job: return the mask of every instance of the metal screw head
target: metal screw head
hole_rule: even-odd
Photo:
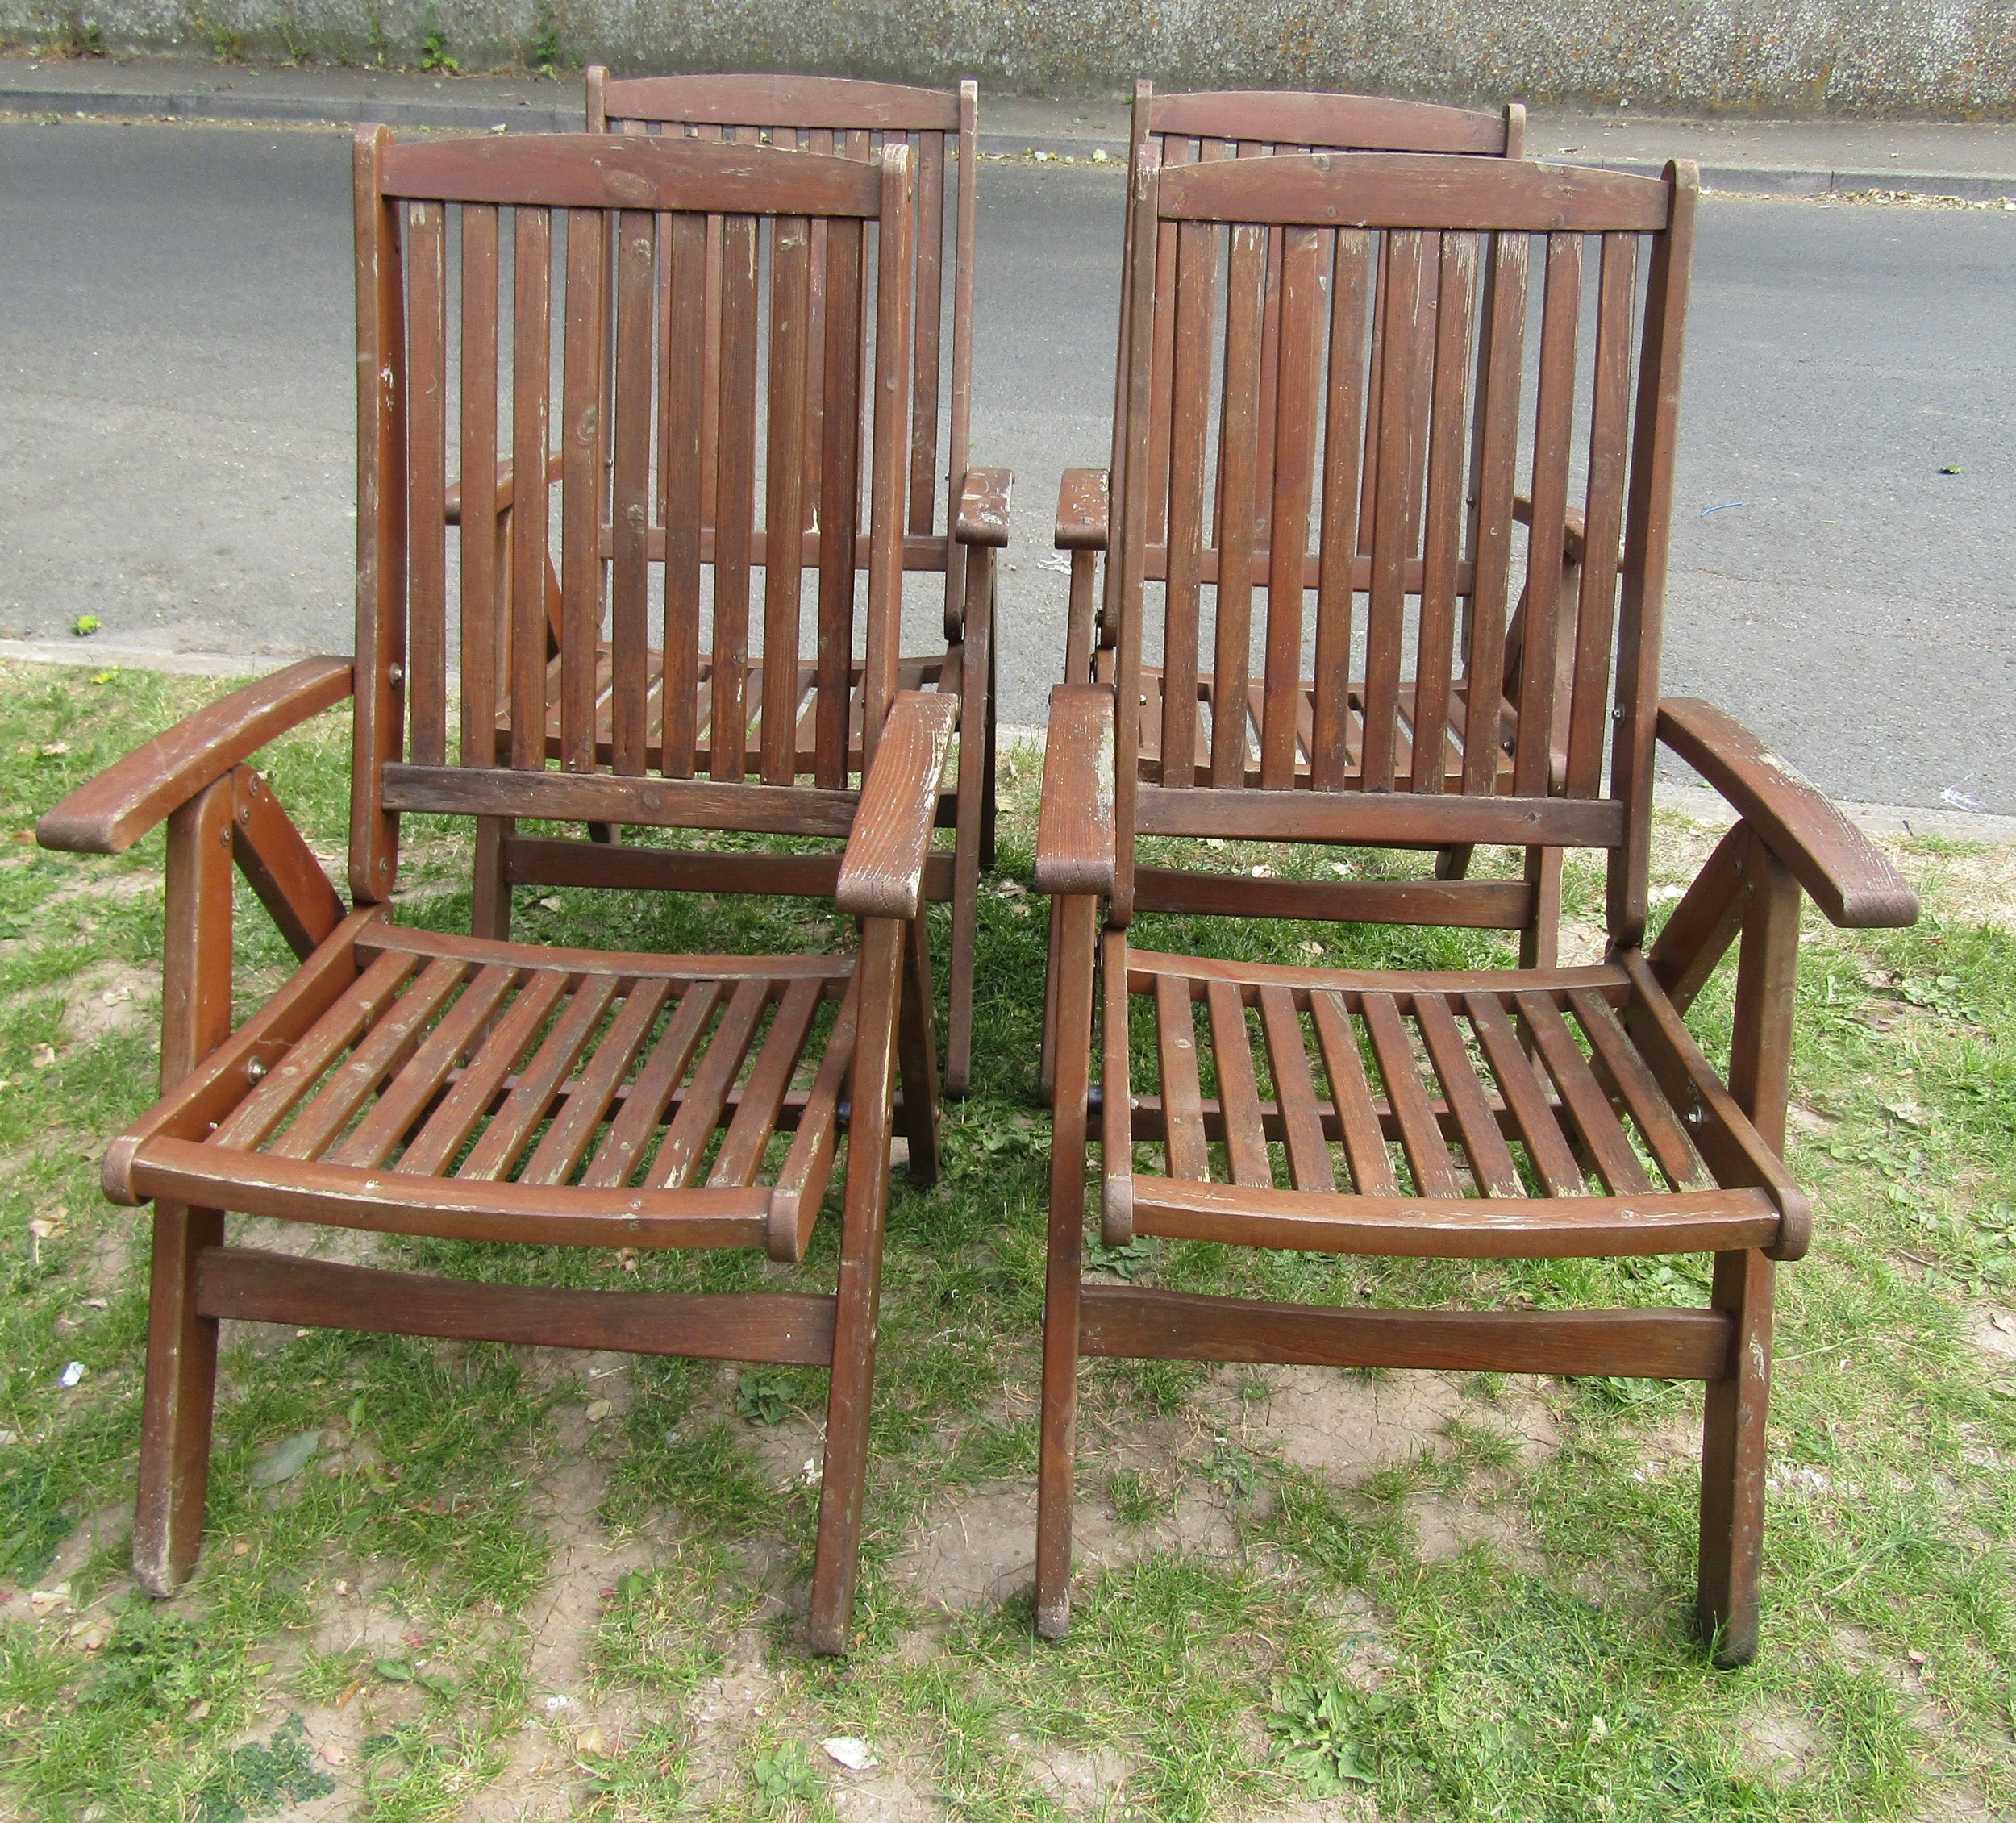
[[[388,675],[390,683],[395,686],[402,685],[406,678],[402,664],[395,662],[389,667]]]
[[[262,1060],[255,1057],[248,1061],[245,1072],[248,1080],[255,1083],[261,1080],[267,1072],[267,1067]]]

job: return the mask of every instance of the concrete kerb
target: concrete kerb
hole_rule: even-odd
[[[238,94],[212,89],[137,88],[117,89],[0,86],[0,113],[73,119],[335,125],[375,121],[398,128],[470,131],[570,131],[583,124],[579,106],[542,105],[520,98],[472,101],[453,98],[357,97],[331,93]],[[1840,196],[1872,192],[1949,198],[1969,202],[2016,201],[2016,177],[1937,171],[1703,164],[1701,181],[1707,191],[1795,197]],[[1124,138],[1092,134],[982,131],[979,139],[983,157],[1035,157],[1082,164],[1123,166],[1127,150]],[[1657,175],[1660,164],[1643,160],[1593,158],[1577,161],[1598,168]]]

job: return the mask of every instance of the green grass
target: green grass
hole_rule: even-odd
[[[1897,848],[1928,908],[1916,930],[1845,936],[1810,925],[1801,959],[1793,1164],[1819,1200],[1814,1252],[1782,1275],[1762,1654],[1742,1672],[1713,1672],[1689,1640],[1699,1391],[1657,1383],[1471,1377],[1414,1405],[1418,1381],[1143,1363],[1087,1367],[1078,1482],[1087,1575],[1067,1643],[1035,1641],[1026,1596],[1048,1124],[1035,1096],[1046,918],[1030,884],[1033,762],[1009,789],[1000,872],[983,899],[975,1093],[946,1112],[944,1181],[922,1192],[899,1176],[892,1205],[857,1651],[837,1666],[802,1650],[823,1376],[283,1330],[235,1331],[224,1354],[206,1557],[181,1599],[147,1604],[125,1573],[144,1324],[146,1213],[106,1207],[95,1183],[103,1143],[151,1099],[160,947],[160,837],[110,861],[41,854],[21,835],[61,793],[218,687],[159,677],[16,668],[0,682],[0,1806],[30,1818],[253,1820],[339,1790],[344,1815],[416,1821],[492,1812],[628,1817],[839,1817],[851,1783],[974,1819],[1329,1815],[1417,1818],[1918,1818],[2016,1808],[2016,1364],[1976,1338],[1984,1310],[2016,1305],[2016,856],[1942,843]],[[1698,1302],[1704,1261],[1473,1263],[1325,1259],[1148,1242],[1093,1258],[1138,1282],[1377,1306]],[[618,899],[569,890],[519,897],[526,937],[637,948],[821,948],[847,939],[830,907],[809,901]],[[615,1255],[387,1239],[376,1258],[496,1280],[696,1291],[831,1283],[832,1222],[801,1269],[739,1255]],[[1256,957],[1451,967],[1507,959],[1495,937],[1149,918],[1143,943]],[[267,754],[280,796],[327,855],[343,843],[344,720],[335,714]],[[402,917],[449,929],[467,922],[465,832],[418,818],[406,830]],[[1406,1425],[1361,1471],[1312,1455],[1296,1418],[1313,1385],[1348,1413],[1395,1400]],[[285,977],[290,958],[248,893],[240,897],[238,1005],[248,1012]],[[1658,843],[1664,882],[1681,880],[1708,839],[1669,819]],[[1331,859],[1231,845],[1212,864],[1327,872]],[[1571,923],[1600,926],[1601,879],[1578,868],[1566,885]],[[1726,974],[1692,1016],[1711,1054],[1727,1042]],[[845,1773],[818,1743],[865,1738],[882,1769]],[[952,1563],[976,1594],[948,1613],[927,1567]]]

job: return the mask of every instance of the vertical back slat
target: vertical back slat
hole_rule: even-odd
[[[1181,334],[1180,315],[1173,323],[1167,310],[1182,284],[1180,245],[1183,231],[1177,223],[1159,223],[1154,267],[1155,295],[1161,306],[1155,314],[1152,351],[1152,384],[1156,398],[1169,397],[1177,360],[1174,335]],[[1171,414],[1156,413],[1150,426],[1148,457],[1150,482],[1149,542],[1160,543],[1168,537],[1171,510]],[[1189,140],[1164,139],[1161,160],[1166,166],[1192,162],[1194,156]],[[1124,360],[1118,385],[1124,386]]]
[[[1327,235],[1318,230],[1297,227],[1282,234],[1276,350],[1267,621],[1266,684],[1260,751],[1260,782],[1264,788],[1285,789],[1294,781],[1300,723],[1305,567],[1315,452],[1315,414],[1321,356]]]
[[[1248,223],[1233,226],[1228,273],[1218,464],[1218,568],[1215,606],[1212,758],[1212,785],[1223,789],[1243,785],[1248,754],[1248,718],[1255,502],[1257,476],[1260,362],[1268,238],[1265,228]]]
[[[1441,238],[1439,303],[1435,320],[1423,537],[1423,582],[1417,651],[1412,788],[1417,792],[1441,793],[1445,785],[1455,643],[1457,568],[1464,526],[1467,412],[1479,242],[1475,233],[1444,233]]]
[[[546,481],[548,443],[551,215],[544,208],[519,208],[514,223],[513,466],[511,648],[511,764],[520,769],[542,768],[545,752],[548,623],[545,596],[548,540]]]
[[[1525,631],[1522,660],[1515,789],[1521,795],[1542,795],[1548,790],[1556,682],[1556,649],[1575,389],[1575,357],[1581,285],[1582,241],[1579,235],[1555,232],[1548,236],[1535,425],[1531,523],[1525,590]]]
[[[1348,769],[1349,700],[1356,562],[1360,542],[1360,471],[1364,442],[1366,317],[1372,281],[1372,235],[1360,228],[1337,232],[1332,277],[1319,546],[1320,553],[1310,758],[1312,787],[1326,791],[1343,789]]]
[[[1498,772],[1514,489],[1516,467],[1530,241],[1522,233],[1494,235],[1487,315],[1481,341],[1478,397],[1472,406],[1477,420],[1476,532],[1472,543],[1473,589],[1470,601],[1470,641],[1465,672],[1464,791],[1489,793]]]
[[[597,760],[596,720],[601,568],[599,504],[602,418],[604,276],[608,235],[607,219],[602,211],[569,210],[566,228],[567,254],[561,436],[562,623],[560,645],[561,761],[566,771],[593,771]]]
[[[1626,446],[1632,360],[1631,331],[1635,293],[1637,237],[1612,232],[1602,236],[1583,554],[1568,748],[1567,791],[1572,797],[1594,797],[1599,789],[1608,719],[1610,672],[1626,477]]]
[[[805,218],[777,218],[772,231],[764,616],[761,775],[767,783],[789,783],[794,776],[802,566],[800,531],[802,518],[810,315],[810,227]]]
[[[927,536],[933,528],[936,488],[942,317],[941,273],[943,263],[945,135],[940,131],[923,131],[910,136],[916,197],[915,293],[914,307],[914,365],[910,408],[911,431],[907,523],[910,533]]]
[[[1170,385],[1168,410],[1152,414],[1152,427],[1160,423],[1169,471],[1166,486],[1156,481],[1153,449],[1150,453],[1150,500],[1165,503],[1168,556],[1165,589],[1160,776],[1164,785],[1187,786],[1194,782],[1203,504],[1218,245],[1218,231],[1207,223],[1171,224],[1176,268],[1173,312],[1159,311],[1157,337],[1170,344]]]
[[[709,410],[705,339],[691,335],[692,323],[704,318],[710,268],[709,221],[695,214],[672,217],[665,339],[660,349],[664,410],[660,460],[660,519],[665,529],[660,769],[668,777],[690,776],[694,757],[700,621],[702,531],[709,497],[704,455]]]
[[[877,233],[877,314],[875,336],[875,397],[872,452],[871,543],[867,631],[862,685],[862,767],[865,775],[895,694],[898,670],[902,585],[902,535],[910,416],[908,352],[912,345],[914,247],[913,181],[908,160],[885,148],[881,175],[883,205]]]
[[[440,766],[445,760],[446,672],[446,368],[444,210],[438,202],[413,205],[408,235],[407,398],[410,753],[414,764]]]
[[[659,261],[656,218],[647,212],[625,212],[617,220],[614,450],[611,506],[610,636],[612,648],[611,742],[614,768],[619,775],[638,776],[645,772],[648,743],[648,591],[649,473],[653,427],[652,339]]]
[[[814,783],[826,789],[843,788],[847,782],[856,576],[855,551],[860,504],[861,358],[865,224],[833,220],[827,227],[823,361],[824,395],[818,514],[821,532],[818,588],[818,630]]]
[[[756,449],[758,223],[756,217],[727,217],[723,223],[721,266],[722,326],[717,412],[719,434],[714,501],[714,632],[709,735],[712,776],[718,780],[739,780],[748,768],[746,682]]]
[[[497,528],[498,300],[499,255],[498,216],[495,206],[467,204],[462,209],[460,449],[460,520],[459,531],[461,710],[460,760],[464,765],[493,765],[499,696],[499,572]]]
[[[1376,467],[1360,777],[1363,789],[1384,791],[1393,789],[1407,559],[1410,554],[1410,447],[1413,428],[1412,381],[1418,367],[1417,340],[1422,327],[1424,238],[1417,230],[1396,230],[1387,233],[1381,293],[1385,302],[1380,334],[1377,413],[1368,427],[1367,464]]]

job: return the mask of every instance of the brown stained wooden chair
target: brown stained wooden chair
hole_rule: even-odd
[[[968,562],[969,551],[1006,543],[1009,475],[970,466],[977,89],[969,81],[954,93],[851,80],[798,77],[680,75],[619,80],[598,65],[586,72],[587,130],[795,147],[813,153],[872,161],[885,144],[908,144],[913,160],[917,252],[903,552],[905,570],[943,576],[943,645],[898,663],[902,689],[932,688],[960,698],[957,783],[946,788],[938,817],[955,831],[951,864],[927,873],[927,897],[952,905],[944,1088],[959,1096],[968,1084],[979,873],[993,863],[994,568]],[[693,857],[617,847],[614,825],[594,829],[598,844],[506,834],[485,855],[496,878],[484,897],[490,934],[505,935],[512,884],[699,884]],[[785,503],[750,491],[755,451],[715,414],[703,414],[699,449],[702,552],[720,591],[747,595],[751,570],[766,563],[769,528]],[[828,443],[818,403],[828,301],[827,231],[815,223],[810,246],[809,414],[796,509],[804,536],[816,539],[822,523],[857,527],[859,505],[823,478],[856,472],[856,458]],[[718,374],[723,358],[754,359],[724,261],[730,243],[710,228],[701,323],[706,374]],[[696,732],[698,763],[731,777],[735,758],[758,752],[764,691],[759,664],[738,703],[745,725],[716,763],[706,712]],[[798,772],[827,787],[843,782],[842,768],[824,759],[811,708],[820,685],[810,664],[799,664]],[[774,864],[753,857],[710,855],[705,864],[706,891],[778,891]],[[859,697],[851,707],[848,768],[860,769],[862,726]],[[598,741],[608,746],[611,711],[606,660],[598,698]],[[702,692],[712,685],[717,656],[703,647],[697,657]],[[556,664],[561,589],[549,585]],[[606,549],[614,553],[606,484],[601,507]],[[653,689],[663,672],[664,654],[654,647],[648,662]],[[562,731],[549,714],[548,751],[558,757]],[[494,504],[509,522],[509,472]],[[941,399],[948,401],[947,444],[939,451]],[[852,586],[837,569],[826,585],[836,593]],[[830,864],[810,890],[831,891]],[[604,427],[604,483],[614,474]],[[500,718],[499,739],[509,741],[509,706]],[[447,502],[451,522],[460,520],[460,495]],[[664,527],[654,518],[649,536],[661,544]]]
[[[914,173],[906,147],[859,163],[771,149],[586,135],[405,144],[366,127],[356,149],[360,448],[357,658],[312,660],[229,697],[125,759],[42,819],[45,846],[106,854],[169,823],[163,1100],[110,1146],[103,1180],[115,1202],[156,1205],[135,1559],[142,1583],[165,1594],[190,1573],[201,1541],[219,1320],[230,1318],[831,1367],[810,1638],[823,1652],[844,1648],[856,1571],[892,1122],[907,1135],[913,1176],[936,1170],[935,1037],[919,893],[960,699],[898,689],[898,630],[908,472]],[[406,928],[391,916],[402,812],[843,838],[823,877],[861,930],[856,954],[756,957],[606,953]],[[810,719],[820,783],[800,782],[798,664],[781,689],[754,683],[753,779],[739,753],[705,777],[707,685],[697,670],[703,543],[698,449],[706,413],[745,448],[761,424],[773,523],[798,522],[811,369],[806,307],[813,229],[825,240],[829,342],[816,388],[842,492],[869,421],[864,661],[852,664],[855,538],[798,542],[823,606]],[[632,1294],[463,1283],[226,1244],[223,1215],[530,1245],[756,1248],[779,1262],[803,1259],[846,1134],[848,1163],[834,1293]],[[348,910],[249,761],[267,740],[355,691]],[[494,485],[502,419],[519,473],[539,471],[560,430],[556,512],[513,517],[506,613],[498,614],[494,501],[473,498],[452,564],[441,503],[456,466],[479,493]],[[232,1031],[231,866],[234,854],[303,961],[293,979]],[[752,275],[732,307],[768,338],[767,390],[748,352],[708,368],[696,325],[717,233]],[[594,579],[603,564],[596,413],[613,406],[610,638],[602,638]],[[799,568],[772,566],[766,598],[771,651],[796,637]],[[714,689],[731,674],[743,630],[718,590]],[[450,602],[460,594],[460,754],[450,740]],[[556,664],[548,659],[548,549],[563,594]],[[849,783],[848,717],[856,718],[866,776]],[[492,736],[502,699],[514,738],[502,752]],[[556,705],[560,754],[540,737]],[[773,890],[809,889],[787,866]]]
[[[1522,158],[1526,110],[1514,102],[1493,113],[1348,93],[1226,90],[1160,94],[1137,81],[1132,110],[1131,177],[1145,147],[1165,166],[1317,152],[1389,152]],[[1131,217],[1123,239],[1121,350],[1116,368],[1114,468],[1066,470],[1060,487],[1054,541],[1070,562],[1065,680],[1112,677],[1115,620],[1100,607],[1099,556],[1107,548],[1110,483],[1124,455],[1118,443],[1131,267]],[[1160,236],[1152,270],[1158,312],[1151,424],[1148,440],[1150,577],[1166,571],[1171,467],[1170,423],[1163,407],[1175,352],[1176,234],[1166,227]],[[1269,515],[1275,446],[1273,367],[1281,318],[1282,235],[1271,234],[1260,325],[1262,381],[1248,556],[1259,579],[1270,572]],[[1188,722],[1193,772],[1210,772],[1214,762],[1203,731],[1215,709],[1214,668],[1196,666]],[[1144,780],[1163,777],[1162,718],[1145,714],[1137,764]],[[1368,448],[1360,477],[1360,560],[1369,560],[1370,506],[1377,485],[1377,450]],[[1570,616],[1581,557],[1581,527],[1572,513],[1565,527],[1562,599]],[[1383,377],[1384,300],[1373,299],[1368,407],[1376,413]],[[1515,696],[1523,665],[1525,616],[1521,605],[1507,630],[1506,684]],[[1552,918],[1539,915],[1522,936],[1527,962],[1552,961]],[[1214,572],[1222,551],[1223,485],[1214,493],[1212,535],[1202,561]],[[1452,845],[1441,851],[1437,874],[1457,878],[1468,869],[1468,851]],[[1558,885],[1559,851],[1532,858],[1536,876]],[[1163,667],[1147,668],[1143,686],[1156,702],[1167,685]],[[1185,897],[1162,909],[1212,909],[1193,899],[1185,882],[1171,884]],[[1402,746],[1414,737],[1413,703],[1402,698]],[[1249,685],[1249,714],[1257,720],[1264,707],[1256,687]],[[1530,518],[1529,502],[1518,497],[1514,512]],[[1298,748],[1297,771],[1307,773],[1309,755]],[[1043,1081],[1050,1082],[1048,1025]],[[1118,581],[1110,565],[1103,585],[1109,592]],[[1414,461],[1424,460],[1425,441],[1416,441]]]
[[[1164,169],[1149,150],[1136,183],[1112,683],[1061,685],[1052,696],[1036,877],[1061,906],[1036,1599],[1039,1629],[1056,1637],[1068,1621],[1076,1364],[1081,1355],[1696,1378],[1706,1381],[1699,1621],[1725,1664],[1755,1651],[1774,1268],[1806,1249],[1810,1209],[1781,1159],[1801,887],[1840,926],[1908,924],[1914,895],[1829,803],[1707,705],[1658,699],[1659,651],[1697,177],[1683,164],[1660,180],[1474,157],[1292,156]],[[1303,843],[1505,844],[1597,849],[1607,855],[1608,955],[1593,965],[1409,974],[1210,960],[1135,948],[1135,913],[1177,897],[1168,871],[1136,864],[1137,839],[1179,832]],[[1142,1235],[1330,1253],[1464,1259],[1714,1254],[1708,1309],[1480,1312],[1339,1309],[1081,1281],[1087,1147],[1098,1138],[1101,1232],[1110,1246]],[[1581,441],[1588,543],[1563,729],[1550,676],[1530,673],[1508,706],[1502,685],[1519,465],[1530,462],[1536,526],[1564,523]],[[1647,949],[1653,751],[1662,740],[1723,793],[1741,818]],[[1540,910],[1531,880],[1347,881],[1324,889],[1331,914],[1379,922],[1526,928]],[[1147,689],[1150,590],[1160,601],[1163,664],[1181,672],[1216,639],[1218,700],[1245,703],[1248,626],[1265,634],[1260,713],[1210,722],[1208,768],[1148,780],[1132,764],[1160,715],[1163,752],[1190,750],[1189,709]],[[1693,995],[1739,935],[1732,1063],[1720,1078],[1682,1022]],[[1264,373],[1276,380],[1272,568],[1259,574],[1239,535],[1252,513]],[[1204,877],[1218,911],[1299,918],[1314,895],[1298,880]],[[1522,556],[1535,640],[1549,640],[1561,543],[1535,536]],[[1158,418],[1172,427],[1166,564],[1160,567],[1148,447]],[[1259,325],[1272,236],[1282,243],[1279,338],[1264,356]],[[1370,392],[1369,323],[1383,298],[1385,388]],[[1173,287],[1158,291],[1152,266],[1164,228],[1177,240]],[[1210,568],[1206,502],[1222,486],[1225,551]],[[1152,356],[1173,312],[1175,360],[1160,373]],[[1529,300],[1538,306],[1536,375],[1525,361]],[[1314,631],[1316,689],[1300,676],[1304,634]],[[1364,509],[1358,477],[1376,456],[1377,488]],[[1409,722],[1449,732],[1408,745]]]

